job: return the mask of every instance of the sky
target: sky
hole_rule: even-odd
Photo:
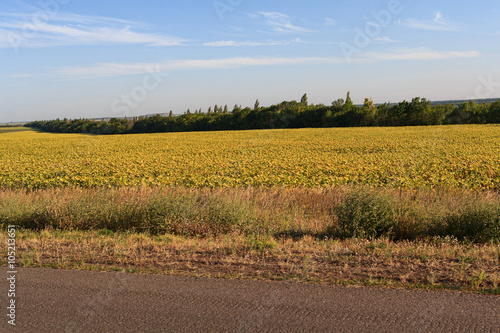
[[[310,103],[329,105],[350,91],[354,103],[362,103],[365,97],[372,98],[376,103],[395,102],[421,97],[433,100],[500,98],[500,5],[499,1],[361,0],[310,1],[284,0],[269,1],[253,0],[40,0],[33,1],[3,0],[0,7],[0,123],[65,118],[129,117],[146,114],[173,112],[179,114],[201,108],[205,111],[214,104],[252,106],[257,98],[263,107],[286,100],[299,100],[306,92]]]

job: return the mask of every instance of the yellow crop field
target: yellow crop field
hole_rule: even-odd
[[[500,189],[500,125],[459,125],[455,126],[382,128],[344,128],[174,133],[102,136],[40,133],[22,128],[0,128],[0,188],[43,188],[75,185],[84,187],[103,186],[169,185],[195,187],[288,186],[314,187],[350,184],[366,184],[377,186],[410,188],[444,186],[478,189]]]

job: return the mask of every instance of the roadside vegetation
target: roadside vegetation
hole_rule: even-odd
[[[277,279],[315,282],[406,287],[440,288],[475,291],[485,293],[500,293],[500,196],[495,192],[477,192],[453,189],[413,190],[385,189],[365,187],[337,187],[316,189],[294,188],[199,189],[146,187],[142,188],[91,189],[69,188],[30,191],[6,190],[0,191],[0,219],[3,227],[13,223],[19,228],[18,243],[21,265],[30,266],[186,274],[205,276]]]
[[[473,192],[465,190],[441,189],[425,190],[377,189],[363,186],[313,189],[261,188],[225,189],[149,188],[85,189],[71,188],[30,191],[11,191],[5,190],[0,192],[0,220],[3,226],[10,224],[32,230],[51,228],[61,230],[80,230],[145,231],[151,234],[169,234],[198,237],[218,236],[235,232],[245,236],[288,237],[298,237],[309,235],[318,238],[362,238],[367,239],[386,238],[392,240],[418,240],[436,237],[448,237],[463,241],[482,243],[500,241],[500,196],[495,192]]]

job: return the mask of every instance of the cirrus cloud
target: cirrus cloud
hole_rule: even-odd
[[[69,13],[59,13],[51,17],[33,14],[21,13],[0,13],[0,47],[41,47],[87,45],[116,44],[136,44],[152,46],[171,46],[180,45],[186,40],[160,34],[141,32],[144,25],[138,22],[124,20],[106,17],[77,15]]]
[[[405,20],[397,20],[399,25],[415,29],[427,30],[442,31],[460,31],[462,30],[459,26],[452,22],[448,20],[444,19],[442,13],[438,11],[435,15],[434,19],[432,21],[428,20],[419,20],[410,18]]]
[[[213,70],[234,69],[247,67],[266,66],[301,65],[321,65],[349,64],[344,57],[264,57],[232,57],[228,58],[206,59],[172,60],[153,63],[107,63],[85,66],[59,68],[55,68],[51,71],[50,75],[60,80],[87,79],[124,75],[132,75],[148,73],[153,71],[159,73],[171,71],[188,70]],[[474,58],[480,56],[480,53],[476,51],[449,51],[443,52],[435,51],[424,48],[401,50],[385,53],[365,53],[356,58],[351,60],[350,64],[371,63],[383,61],[424,60],[428,61],[435,60],[441,60],[455,58]]]
[[[289,44],[289,42],[283,41],[276,41],[260,42],[248,41],[238,42],[231,40],[222,40],[224,41],[219,41],[209,42],[203,43],[203,46],[219,47],[236,46],[267,46],[284,45]]]
[[[285,14],[277,12],[266,12],[264,11],[259,13],[261,17],[265,18],[267,25],[271,26],[275,32],[313,32],[310,29],[303,27],[298,26],[293,24],[289,16]],[[259,17],[254,15],[253,17]]]

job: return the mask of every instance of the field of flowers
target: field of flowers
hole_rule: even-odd
[[[40,188],[69,186],[74,185],[84,187],[107,186],[165,185],[194,187],[293,186],[315,187],[350,184],[367,184],[375,186],[413,188],[443,186],[477,189],[500,189],[500,125],[459,125],[447,126],[384,128],[345,128],[173,133],[103,136],[40,133],[24,128],[0,128],[0,188]]]

